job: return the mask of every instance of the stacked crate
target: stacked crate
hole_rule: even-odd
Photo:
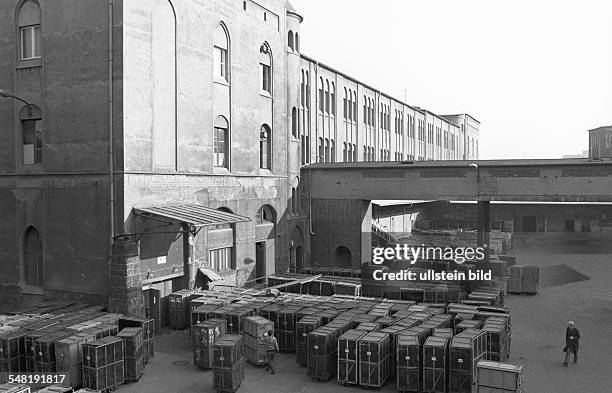
[[[0,353],[0,372],[12,372],[25,371],[25,337],[28,332],[26,329],[8,326],[0,326]]]
[[[0,387],[0,393],[31,393],[31,389],[27,385],[23,385],[8,383],[6,384],[1,384]]]
[[[339,335],[339,328],[324,326],[316,329],[308,334],[307,339],[307,376],[314,380],[327,381],[336,375],[337,368],[337,339]]]
[[[296,334],[295,338],[296,346],[296,362],[303,367],[307,366],[308,353],[307,338],[309,333],[321,326],[321,317],[314,315],[308,315],[301,318],[296,325]]]
[[[113,389],[124,382],[125,378],[124,371],[124,364],[123,355],[124,351],[123,340],[117,337],[104,337],[104,338],[86,343],[82,344],[83,354],[83,386],[90,389],[101,390]]]
[[[80,386],[82,383],[82,345],[87,342],[96,340],[95,334],[82,332],[57,341],[55,345],[56,370],[67,374],[67,378],[64,382],[72,386]]]
[[[539,267],[530,265],[522,266],[515,265],[508,268],[508,273],[509,277],[508,288],[508,293],[525,294],[535,294],[538,292],[539,278]]]
[[[70,386],[69,386],[57,384],[55,385],[51,385],[47,386],[42,389],[39,390],[35,393],[72,393],[74,389]]]
[[[485,322],[483,329],[485,331],[487,339],[486,359],[492,361],[503,361],[507,359],[509,355],[509,350],[510,342],[509,344],[508,318],[489,317]]]
[[[213,390],[218,393],[222,392],[233,393],[239,388],[244,378],[244,339],[242,335],[230,334],[222,334],[219,338],[213,345]]]
[[[34,341],[34,371],[42,373],[55,372],[56,370],[56,353],[55,346],[56,342],[71,335],[70,331],[62,330],[39,338]]]
[[[468,329],[480,329],[482,326],[482,321],[478,320],[463,320],[455,326],[455,335],[459,334]]]
[[[193,353],[194,365],[201,369],[213,369],[213,344],[221,335],[225,333],[225,320],[207,320],[207,321],[196,324],[191,327],[191,341]]]
[[[367,332],[355,329],[351,329],[340,336],[337,341],[338,345],[337,354],[338,352],[337,377],[339,383],[346,385],[359,385],[359,340],[368,333]]]
[[[189,311],[189,302],[193,293],[192,290],[183,289],[172,293],[168,296],[169,300],[169,325],[170,329],[185,329],[190,325],[189,320],[190,316]]]
[[[436,393],[446,393],[449,383],[448,360],[449,362],[449,338],[432,336],[427,338],[423,346],[423,390],[427,392]]]
[[[522,393],[523,376],[522,375],[522,366],[488,361],[480,361],[477,366],[478,393]]]
[[[196,324],[207,320],[212,317],[212,313],[219,308],[225,306],[224,302],[220,301],[214,301],[197,307],[191,311],[191,326]]]
[[[486,336],[483,330],[468,329],[453,338],[450,347],[450,364],[449,368],[450,378],[450,390],[455,393],[474,393],[476,386],[476,366],[479,360],[484,360],[486,353]]]
[[[270,331],[274,331],[274,322],[260,316],[251,316],[246,318],[245,318],[243,335],[244,339],[244,350],[247,361],[257,365],[265,364],[267,360],[267,349],[265,344],[261,342],[262,338]]]
[[[276,325],[275,334],[278,338],[279,348],[280,352],[295,353],[295,331],[297,319],[296,315],[302,307],[289,305],[278,312],[278,319]]]
[[[143,328],[130,327],[122,329],[117,336],[124,340],[124,373],[126,382],[135,382],[139,380],[144,370],[144,361],[143,346],[144,342],[143,337]]]
[[[142,328],[143,334],[143,353],[144,363],[147,364],[150,359],[154,358],[154,347],[155,325],[155,319],[123,316],[117,319],[118,331],[128,327]]]
[[[404,326],[396,325],[391,325],[380,330],[380,331],[389,335],[390,349],[390,365],[389,370],[390,368],[389,378],[396,376],[396,357],[397,339],[398,335],[402,333],[406,329]]]
[[[389,334],[381,332],[369,332],[359,340],[359,379],[360,385],[367,388],[371,387],[378,388],[382,387],[390,375],[390,349]]]
[[[421,344],[415,336],[411,335],[400,335],[397,336],[396,353],[397,377],[397,391],[401,393],[410,392],[420,392],[422,384],[421,351]]]

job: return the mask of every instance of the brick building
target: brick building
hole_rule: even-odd
[[[146,289],[145,302],[193,284],[200,273],[219,274],[223,284],[244,286],[275,272],[297,269],[309,260],[309,222],[300,201],[300,167],[312,162],[456,159],[478,158],[478,122],[469,115],[441,116],[400,101],[300,53],[300,25],[303,17],[285,0],[238,1],[154,0],[143,2],[119,0],[5,0],[0,13],[0,89],[5,90],[0,105],[0,189],[0,293],[4,308],[45,297],[108,303],[120,312],[142,309],[142,288]]]

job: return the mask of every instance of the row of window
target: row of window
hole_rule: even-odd
[[[288,30],[288,46],[291,52],[299,53],[299,36],[297,32],[294,33],[292,30]]]
[[[217,116],[215,120],[214,131],[213,145],[214,167],[229,168],[230,145],[229,124],[227,120],[224,116]],[[261,169],[272,170],[272,137],[271,128],[266,123],[260,126],[259,159],[259,164]]]
[[[336,89],[333,80],[330,85],[330,83],[328,79],[323,80],[321,76],[319,87],[319,111],[326,114],[335,116],[336,112]]]

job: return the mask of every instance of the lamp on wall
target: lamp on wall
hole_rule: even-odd
[[[28,110],[28,115],[30,116],[32,112],[31,108],[32,104],[21,98],[5,90],[0,89],[0,97],[6,98],[10,98],[23,102]]]

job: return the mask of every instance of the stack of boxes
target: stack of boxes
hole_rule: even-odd
[[[117,319],[118,329],[121,330],[127,327],[142,328],[143,348],[143,353],[144,363],[147,364],[150,359],[154,358],[154,347],[155,325],[155,320],[153,319],[134,317],[122,317]]]
[[[389,335],[386,333],[372,331],[359,339],[359,377],[360,385],[367,388],[371,387],[378,388],[382,387],[390,375],[390,346]]]
[[[83,344],[83,386],[90,389],[101,390],[113,389],[125,382],[124,367],[124,347],[122,338],[109,336]]]
[[[121,330],[117,336],[121,338],[124,342],[124,373],[126,382],[135,382],[139,380],[144,370],[143,337],[143,329],[136,327],[129,327]]]
[[[427,392],[445,392],[449,383],[448,379],[449,377],[447,364],[449,360],[449,339],[445,337],[438,337],[432,336],[427,338],[423,346],[423,390]]]
[[[243,336],[244,338],[244,347],[246,360],[256,365],[261,365],[266,363],[266,345],[260,341],[268,332],[274,330],[274,322],[260,316],[250,316],[245,319]]]
[[[341,335],[338,339],[338,355],[337,376],[338,382],[339,382],[345,385],[359,385],[359,342],[367,333],[366,331],[351,329]]]
[[[484,330],[468,329],[452,338],[450,349],[450,388],[452,392],[461,393],[472,393],[476,382],[476,366],[480,360],[484,360],[486,353],[486,336]]]
[[[214,343],[213,348],[214,353],[213,360],[213,390],[218,393],[222,392],[227,393],[235,393],[240,386],[244,378],[244,339],[242,335],[224,334]]]
[[[307,366],[308,351],[307,348],[307,340],[308,334],[316,329],[321,326],[321,322],[322,318],[319,316],[311,315],[307,315],[302,318],[297,322],[296,327],[296,361],[299,365],[303,367]]]
[[[226,333],[226,321],[217,319],[215,320],[210,320],[198,323],[191,327],[191,340],[193,353],[194,365],[201,369],[213,369],[213,344],[221,335]]]

